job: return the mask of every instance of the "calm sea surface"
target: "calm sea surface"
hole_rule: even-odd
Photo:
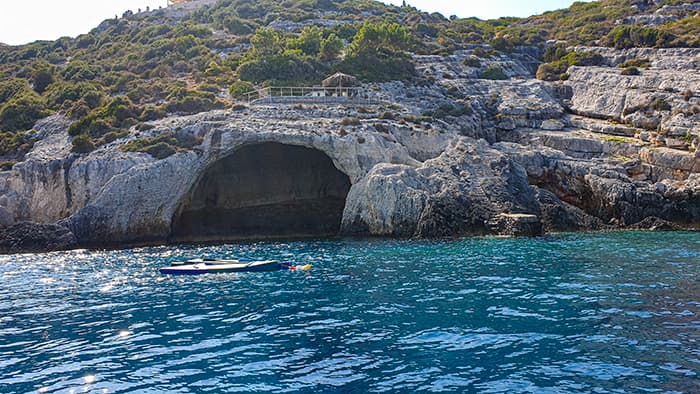
[[[100,252],[86,251],[0,257],[0,393],[51,392],[135,393],[254,392],[468,392],[509,393],[700,392],[700,233],[604,233],[558,235],[540,239],[475,239],[440,241],[403,241],[349,240],[250,243],[237,245],[165,247]],[[199,257],[271,258],[313,264],[311,272],[284,272],[177,277],[161,276],[157,269],[176,259]]]

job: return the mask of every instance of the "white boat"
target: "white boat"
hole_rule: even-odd
[[[281,270],[301,270],[305,271],[310,269],[312,265],[296,266],[286,262],[280,262],[276,260],[251,261],[245,260],[202,259],[195,259],[181,262],[172,262],[171,266],[159,269],[162,274],[175,275],[197,275],[213,273],[255,272],[265,272]]]
[[[274,271],[283,269],[283,264],[275,260],[255,261],[225,260],[208,260],[197,259],[193,260],[172,263],[170,267],[163,268],[159,269],[162,274],[177,275],[195,275],[211,273],[250,272],[257,272]],[[286,266],[289,267],[288,263]]]

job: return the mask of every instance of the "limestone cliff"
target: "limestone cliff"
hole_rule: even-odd
[[[370,106],[264,104],[157,120],[147,132],[132,128],[129,134],[88,154],[71,153],[71,140],[65,131],[71,122],[58,115],[37,123],[40,139],[22,162],[0,173],[0,224],[7,226],[22,222],[59,223],[71,230],[81,245],[241,238],[249,230],[251,236],[282,236],[336,234],[433,237],[500,233],[537,234],[541,228],[550,231],[620,228],[648,222],[651,216],[687,227],[700,225],[700,109],[699,49],[644,50],[643,54],[592,47],[606,58],[607,66],[571,67],[568,81],[551,83],[535,80],[527,53],[483,61],[479,69],[498,63],[511,79],[500,81],[478,79],[479,71],[463,60],[474,50],[459,51],[449,56],[416,57],[418,68],[430,84],[389,83],[365,85],[365,89],[391,98],[391,102]],[[144,153],[128,153],[119,148],[127,141],[168,132],[201,138],[201,144],[161,160]],[[637,76],[621,75],[618,63],[640,55],[650,59],[650,66]],[[283,232],[276,223],[288,223],[295,231]],[[231,222],[253,224],[258,227],[237,227]]]

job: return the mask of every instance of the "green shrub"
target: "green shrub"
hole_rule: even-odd
[[[559,60],[565,56],[569,53],[566,44],[562,43],[556,43],[546,48],[543,57],[544,63],[551,63]]]
[[[164,142],[158,142],[156,144],[144,147],[143,152],[148,154],[157,159],[164,159],[177,153],[177,149],[171,145]]]
[[[665,99],[661,98],[656,98],[651,102],[650,106],[653,110],[660,111],[671,111],[672,107],[671,106]]]
[[[477,68],[481,67],[481,62],[479,58],[478,57],[470,56],[471,57],[466,57],[461,63],[465,66]]]
[[[238,16],[230,15],[225,18],[223,22],[223,26],[225,30],[232,34],[237,35],[243,35],[252,33],[253,31],[246,21]]]
[[[536,78],[547,81],[554,81],[568,79],[568,74],[564,75],[570,66],[593,66],[600,65],[604,62],[604,58],[600,55],[592,52],[584,51],[563,53],[561,47],[546,55],[545,58],[550,59],[557,59],[548,63],[544,63],[539,66],[536,74]]]
[[[459,117],[474,114],[471,106],[466,103],[461,103],[457,105],[450,103],[443,103],[433,110],[425,112],[423,115],[426,118],[431,118],[444,119],[448,117]]]
[[[12,170],[12,169],[17,162],[15,161],[4,161],[0,162],[0,171],[7,171]]]
[[[603,64],[604,58],[600,55],[596,53],[587,51],[578,51],[576,52],[570,52],[566,55],[562,57],[559,61],[564,62],[570,66],[597,66]]]
[[[154,129],[156,127],[152,124],[146,123],[141,123],[137,125],[136,128],[139,131],[145,131]]]
[[[374,24],[366,22],[354,37],[349,49],[350,56],[360,56],[364,54],[373,53],[384,50],[392,52],[399,52],[408,50],[411,45],[411,34],[409,30],[396,23],[386,23]]]
[[[632,25],[616,26],[602,41],[603,45],[609,46],[618,49],[624,49],[638,47],[662,47],[671,42],[675,37],[670,33],[654,28],[646,28]]]
[[[328,37],[322,40],[321,43],[319,55],[319,59],[327,62],[336,60],[341,54],[345,46],[344,41],[332,32]]]
[[[138,152],[147,153],[159,160],[166,158],[176,153],[186,151],[200,144],[203,140],[188,134],[178,134],[170,132],[164,133],[154,137],[144,138],[132,140],[121,146],[121,150],[127,152]]]
[[[335,68],[339,71],[353,75],[365,81],[378,82],[409,79],[416,74],[412,59],[405,51],[411,47],[412,37],[409,30],[395,23],[385,23],[375,24],[365,23],[357,33],[348,49],[346,59]]]
[[[287,47],[289,49],[301,51],[304,55],[315,57],[320,53],[323,36],[321,29],[316,26],[305,26],[300,33],[298,37],[288,40]]]
[[[342,122],[341,122],[343,126],[359,126],[361,125],[361,121],[357,118],[349,118],[345,117],[347,118],[343,118]]]
[[[172,113],[192,114],[216,109],[220,109],[224,107],[223,103],[217,99],[213,93],[186,89],[182,88],[174,91],[168,98],[164,108],[167,112]]]
[[[67,81],[71,81],[76,82],[93,80],[102,72],[97,66],[91,65],[86,62],[82,60],[73,60],[68,64],[62,72],[62,77]]]
[[[115,126],[122,126],[124,122],[130,119],[134,119],[138,117],[141,111],[131,101],[127,96],[117,96],[110,101],[107,105],[102,108],[99,112],[101,118],[113,118],[115,121]]]
[[[68,130],[69,135],[74,136],[86,134],[94,138],[100,138],[105,134],[116,129],[128,128],[137,123],[137,119],[143,110],[136,106],[125,96],[117,96],[104,105],[91,111],[88,115],[71,124]]]
[[[129,134],[127,130],[120,130],[118,131],[114,130],[116,131],[111,131],[103,135],[97,143],[97,145],[102,145],[113,142],[120,138],[122,138],[128,135]]]
[[[272,55],[252,59],[243,63],[238,67],[237,72],[241,80],[256,83],[261,83],[267,81],[280,81],[287,82],[292,81],[292,84],[317,81],[326,73],[326,67],[317,62],[316,60],[308,57],[300,57],[294,54],[288,53],[284,54]]]
[[[389,126],[386,125],[382,123],[375,123],[373,126],[377,132],[388,134],[390,130]]]
[[[479,77],[482,79],[495,80],[505,80],[510,78],[504,73],[502,68],[498,66],[492,65],[482,70]]]
[[[35,91],[40,94],[44,93],[47,87],[54,82],[53,67],[47,63],[39,63],[35,65],[33,70],[31,74],[31,78],[33,85]]]
[[[75,42],[76,47],[82,49],[87,48],[91,46],[95,43],[95,38],[93,35],[89,34],[83,34],[76,37]]]
[[[650,64],[648,59],[631,59],[617,65],[619,66],[616,67],[623,68],[635,67],[642,68],[648,68]]]
[[[641,73],[637,67],[627,67],[621,71],[621,75],[634,76],[641,75]]]
[[[210,110],[223,108],[223,104],[219,101],[201,97],[192,96],[188,96],[183,98],[168,102],[164,108],[170,113],[189,114],[193,114]]]
[[[15,131],[31,129],[38,120],[49,115],[47,109],[45,100],[32,91],[26,92],[13,96],[10,100],[0,107],[0,129],[7,131]]]
[[[195,24],[190,21],[185,21],[187,22],[177,24],[173,30],[173,33],[176,37],[191,36],[195,37],[199,39],[203,39],[211,36],[213,33],[211,29],[205,26]]]
[[[395,120],[396,118],[396,114],[392,112],[386,111],[387,112],[383,112],[379,117],[380,119],[389,120]]]
[[[252,83],[245,81],[238,80],[230,87],[229,91],[232,97],[241,99],[246,98],[246,94],[255,91],[255,87]]]
[[[75,83],[63,82],[57,82],[50,85],[45,93],[48,101],[48,105],[54,108],[61,107],[65,101],[71,101],[76,102],[82,99],[92,109],[96,108],[102,104],[106,97],[100,84],[92,81],[88,82],[79,82]]]
[[[29,92],[31,89],[28,82],[24,79],[16,78],[11,78],[6,80],[0,80],[0,105],[10,100],[15,96],[24,92]]]
[[[347,57],[344,61],[333,68],[338,71],[355,76],[363,81],[374,82],[383,82],[395,80],[408,80],[416,75],[415,67],[410,56],[403,53],[396,53],[390,54],[381,51],[373,54],[365,54],[358,56]]]
[[[73,103],[69,101],[64,102],[65,105],[71,104],[66,111],[66,115],[68,118],[77,120],[87,116],[90,113],[91,109],[87,104],[85,100],[82,99],[77,102]]]
[[[278,55],[284,52],[286,43],[283,33],[271,28],[261,28],[256,31],[254,36],[249,40],[252,47],[249,54],[251,58],[274,56]]]
[[[84,135],[78,135],[73,138],[72,145],[72,152],[79,153],[89,153],[95,149],[95,145],[90,136],[82,134]]]
[[[5,132],[0,132],[0,155],[7,156],[21,156],[27,152],[33,147],[35,140],[27,135],[25,132],[11,132],[7,131]]]
[[[489,53],[481,47],[476,47],[472,52],[472,54],[478,58],[486,59],[490,57]]]
[[[167,115],[166,111],[162,107],[158,106],[146,106],[143,110],[139,116],[139,120],[144,121],[151,121],[163,118]]]

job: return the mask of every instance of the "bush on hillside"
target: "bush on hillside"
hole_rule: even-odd
[[[350,46],[345,60],[335,68],[339,71],[353,75],[363,80],[375,82],[407,79],[415,76],[415,69],[411,57],[405,52],[411,47],[412,37],[410,32],[405,28],[395,23],[387,23],[375,24],[365,23],[355,36]]]
[[[0,106],[0,130],[9,131],[14,131],[27,130],[31,129],[38,120],[51,114],[47,109],[45,100],[34,92],[31,92],[24,92],[14,96],[8,101],[4,105]]]
[[[147,153],[157,159],[164,159],[176,153],[189,150],[196,146],[201,144],[202,139],[198,138],[188,134],[178,134],[170,132],[164,133],[154,137],[142,138],[133,140],[121,146],[121,150],[127,152],[138,152]]]
[[[322,40],[320,48],[319,56],[319,60],[328,62],[336,60],[341,54],[345,46],[344,41],[332,32],[328,37]]]
[[[324,38],[322,30],[316,26],[307,26],[303,28],[298,37],[289,39],[286,46],[288,49],[301,51],[304,55],[315,57],[321,52],[321,45]]]
[[[601,40],[603,45],[609,46],[618,49],[624,49],[638,47],[662,47],[671,42],[675,37],[671,34],[653,27],[647,28],[631,25],[617,26],[605,37]]]
[[[559,60],[565,56],[569,53],[566,43],[555,43],[555,44],[548,46],[545,50],[543,57],[544,63],[551,63]]]
[[[244,35],[249,34],[253,32],[253,30],[249,24],[243,19],[234,15],[226,16],[222,23],[223,27],[228,32],[235,35]]]
[[[95,149],[95,145],[90,136],[86,135],[78,135],[73,138],[72,143],[72,152],[77,153],[89,153]]]
[[[471,57],[466,57],[461,63],[465,66],[477,68],[481,67],[481,62],[479,58],[478,57],[470,56]]]
[[[237,72],[241,80],[256,83],[261,83],[267,81],[280,81],[302,83],[308,83],[320,80],[326,72],[326,67],[312,58],[308,57],[301,57],[295,54],[286,53],[261,57],[246,61],[238,67]]]
[[[671,106],[665,99],[661,98],[655,98],[650,104],[650,108],[657,111],[671,111],[672,107]]]
[[[68,130],[69,135],[75,136],[83,134],[89,135],[93,138],[100,138],[105,134],[116,129],[125,129],[130,127],[137,123],[137,119],[142,111],[136,106],[125,96],[118,96],[109,101],[106,105],[93,110],[86,116],[71,124]]]
[[[510,78],[504,73],[502,68],[498,66],[492,65],[482,70],[479,77],[482,79],[495,80],[505,80]]]
[[[631,59],[617,65],[619,66],[616,67],[623,68],[634,67],[643,68],[647,68],[651,65],[650,64],[648,59]]]
[[[621,71],[621,75],[632,76],[642,75],[641,74],[641,73],[637,67],[627,67]]]
[[[100,68],[96,66],[92,65],[85,61],[81,60],[73,60],[64,68],[61,74],[64,80],[74,82],[94,80],[101,72]]]
[[[566,72],[570,66],[593,66],[600,65],[604,62],[604,58],[600,55],[595,53],[586,51],[568,52],[565,55],[560,49],[556,49],[548,54],[544,54],[546,59],[556,59],[551,62],[541,64],[538,69],[536,74],[536,78],[547,81],[554,81],[568,79]]]
[[[31,91],[31,88],[27,80],[19,78],[12,78],[5,80],[0,80],[0,105],[8,101],[17,95],[23,93]]]
[[[35,140],[29,136],[26,132],[11,132],[8,131],[4,132],[0,132],[0,155],[5,156],[22,156],[33,147]]]
[[[238,80],[230,87],[229,91],[232,97],[241,99],[242,98],[246,98],[245,94],[255,91],[255,87],[252,83],[245,81]]]
[[[36,92],[40,94],[44,93],[47,87],[54,82],[54,67],[46,62],[42,62],[35,64],[30,76],[32,82],[33,88]]]
[[[220,109],[224,107],[223,103],[219,101],[214,93],[182,88],[173,92],[168,98],[164,108],[168,113],[192,114],[216,109]]]
[[[75,102],[82,99],[88,105],[90,109],[96,108],[102,104],[106,97],[100,84],[94,81],[73,83],[65,82],[56,82],[50,85],[47,90],[45,95],[49,106],[53,108],[59,108],[67,101]]]

